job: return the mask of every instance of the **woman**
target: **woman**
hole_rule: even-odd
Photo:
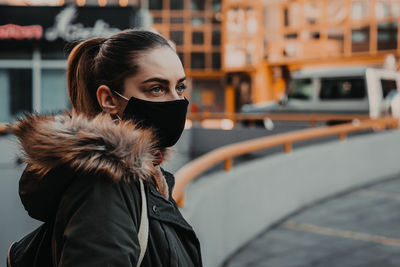
[[[139,180],[143,181],[147,199],[149,229],[147,247],[141,266],[202,266],[198,239],[189,224],[184,220],[171,196],[175,178],[160,167],[169,147],[175,144],[183,131],[188,102],[183,96],[186,87],[184,70],[177,55],[165,39],[159,35],[145,31],[127,30],[106,38],[94,38],[78,44],[69,55],[67,73],[69,95],[73,109],[72,115],[48,116],[30,116],[19,121],[15,130],[26,156],[28,165],[20,181],[20,197],[30,216],[39,220],[52,223],[52,260],[54,266],[136,266],[139,259],[140,249],[138,238],[141,210],[141,199]]]

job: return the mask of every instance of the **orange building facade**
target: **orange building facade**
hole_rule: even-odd
[[[222,69],[226,76],[233,76],[232,83],[226,87],[226,111],[231,112],[235,111],[244,103],[258,103],[274,100],[278,100],[285,90],[285,85],[289,78],[292,71],[307,68],[338,67],[345,66],[367,66],[382,67],[388,54],[400,56],[399,32],[400,12],[400,1],[396,0],[254,0],[250,1],[242,0],[223,0],[222,11],[223,16],[222,33]],[[234,98],[239,96],[240,100]]]

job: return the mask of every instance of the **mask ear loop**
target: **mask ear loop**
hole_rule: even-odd
[[[128,101],[130,100],[116,91],[115,90],[111,90],[120,97],[127,101]],[[122,121],[122,119],[117,113],[116,115],[117,119],[112,120],[114,121],[119,120],[120,123]]]
[[[129,101],[129,99],[117,92],[118,91],[112,90],[113,92],[125,100]]]

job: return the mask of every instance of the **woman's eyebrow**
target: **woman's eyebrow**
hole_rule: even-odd
[[[165,84],[169,84],[169,81],[165,79],[154,77],[152,78],[150,78],[142,82],[142,84],[143,84],[151,82],[157,82]],[[186,77],[184,77],[180,79],[179,78],[178,83],[180,83],[186,80]]]
[[[143,84],[146,83],[153,82],[157,82],[165,84],[169,84],[169,81],[168,80],[154,77],[155,78],[150,78],[142,82]]]

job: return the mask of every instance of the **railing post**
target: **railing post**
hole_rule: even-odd
[[[284,152],[286,153],[290,153],[292,150],[292,144],[288,142],[289,143],[285,143],[284,146]]]
[[[233,159],[231,158],[227,158],[226,160],[225,158],[224,165],[224,170],[226,171],[230,171],[232,169],[233,163]]]
[[[340,134],[339,132],[339,140],[345,140],[346,138],[346,133],[345,132],[341,132]]]
[[[177,200],[177,203],[178,207],[182,208],[184,205],[185,193],[183,192]]]

